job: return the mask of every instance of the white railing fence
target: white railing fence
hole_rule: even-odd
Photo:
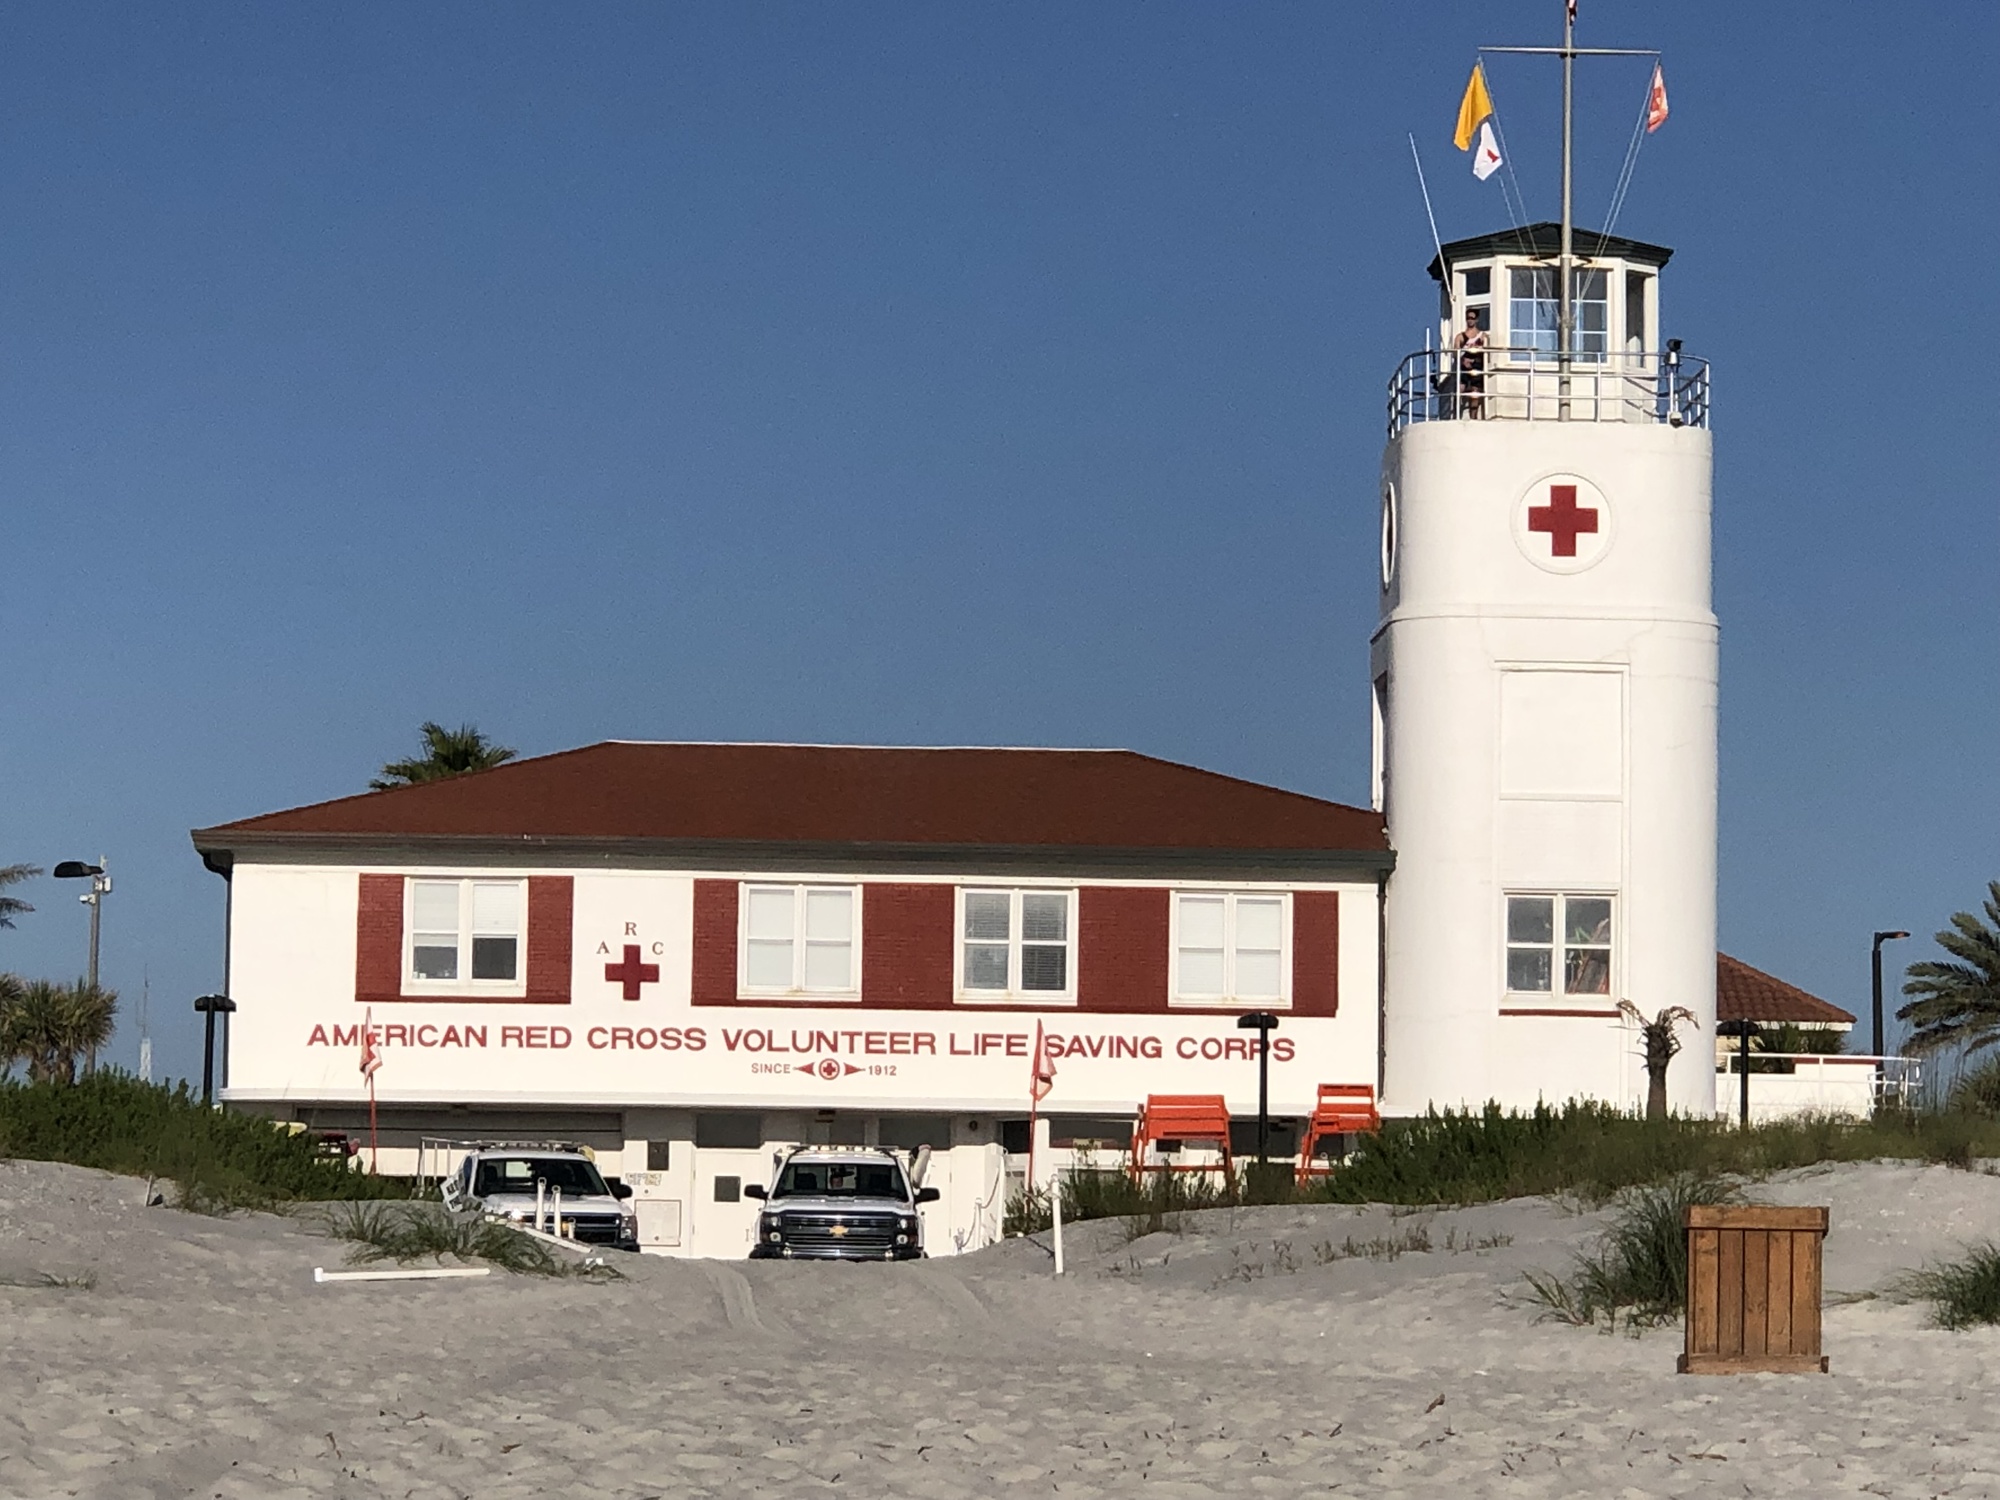
[[[1561,355],[1538,348],[1490,346],[1473,357],[1446,349],[1415,352],[1403,360],[1389,383],[1387,420],[1390,437],[1421,421],[1498,420],[1617,422],[1706,428],[1709,424],[1710,380],[1708,361],[1683,355],[1676,347],[1661,351]]]

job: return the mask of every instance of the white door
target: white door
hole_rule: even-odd
[[[752,1183],[768,1187],[771,1173],[770,1155],[765,1149],[694,1148],[694,1189],[686,1220],[690,1251],[696,1257],[736,1259],[746,1258],[753,1243],[760,1202],[744,1195],[741,1188]]]

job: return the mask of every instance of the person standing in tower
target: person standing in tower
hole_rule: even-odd
[[[1457,357],[1457,385],[1460,413],[1464,417],[1476,419],[1484,416],[1485,353],[1487,342],[1480,309],[1467,308],[1465,326],[1454,338],[1453,347]]]

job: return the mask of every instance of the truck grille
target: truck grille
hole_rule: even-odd
[[[598,1244],[616,1244],[620,1238],[620,1218],[613,1216],[578,1216],[573,1218],[566,1213],[563,1217],[568,1229],[569,1237],[581,1243]]]
[[[856,1254],[879,1253],[893,1249],[898,1227],[897,1218],[887,1215],[832,1216],[828,1215],[787,1215],[782,1222],[783,1243],[789,1251],[806,1254]]]

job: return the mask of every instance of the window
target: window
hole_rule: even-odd
[[[405,983],[412,988],[467,988],[519,989],[522,975],[521,951],[527,887],[522,880],[414,879],[409,882],[405,929],[409,933]]]
[[[742,952],[739,987],[746,993],[778,995],[858,996],[858,971],[855,948],[859,894],[856,886],[746,885],[742,887]]]
[[[1072,944],[1074,892],[1041,890],[963,890],[960,894],[960,992],[965,998],[987,1000],[1067,1000],[1073,996]]]
[[[1289,900],[1282,894],[1244,894],[1225,892],[1180,892],[1174,896],[1172,1001],[1183,1004],[1284,1006],[1289,1004],[1288,962]]]
[[[764,1144],[763,1117],[755,1113],[728,1112],[724,1113],[700,1113],[695,1116],[694,1145],[700,1149],[760,1150]]]
[[[1555,267],[1513,267],[1510,273],[1510,318],[1508,344],[1516,359],[1537,358],[1559,353],[1560,271]],[[1600,361],[1606,356],[1608,327],[1607,275],[1604,270],[1573,269],[1572,282],[1575,305],[1574,354],[1579,361]]]
[[[1507,991],[1522,994],[1610,997],[1611,983],[1613,901],[1606,896],[1548,894],[1507,896]]]

